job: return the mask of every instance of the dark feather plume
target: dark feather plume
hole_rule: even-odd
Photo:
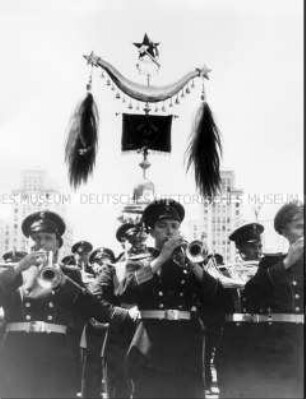
[[[89,176],[93,171],[98,147],[98,129],[99,119],[98,110],[92,94],[89,91],[85,98],[76,109],[71,119],[69,127],[69,131],[65,149],[65,160],[68,165],[68,171],[70,184],[75,188],[79,187],[82,183],[86,183]]]
[[[196,186],[202,195],[210,198],[217,194],[220,187],[221,180],[220,173],[220,157],[222,154],[222,147],[219,129],[216,125],[210,107],[205,101],[197,112],[195,121],[189,144],[186,152],[187,158],[187,172],[192,164],[194,168]]]

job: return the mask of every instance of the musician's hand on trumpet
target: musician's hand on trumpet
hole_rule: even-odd
[[[164,264],[173,257],[174,252],[183,245],[185,241],[184,240],[179,234],[172,234],[165,237],[164,236],[163,240],[159,255],[150,263],[153,273],[157,272],[163,265]]]
[[[182,246],[187,243],[181,235],[172,235],[165,241],[162,249],[160,255],[161,259],[165,262],[173,257],[175,251]]]
[[[22,272],[28,269],[32,266],[38,267],[42,265],[45,260],[46,256],[44,252],[42,251],[35,251],[26,255],[16,266],[16,271]]]
[[[15,270],[20,273],[27,271],[31,274],[31,279],[36,279],[37,283],[44,288],[51,289],[57,288],[64,279],[64,275],[62,271],[59,266],[53,262],[53,252],[40,249],[32,248],[32,252],[27,255],[16,265]]]

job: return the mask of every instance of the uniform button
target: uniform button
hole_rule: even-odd
[[[187,274],[188,273],[186,269],[184,269],[183,272],[185,274]]]
[[[31,315],[26,315],[25,318],[27,320],[31,320]]]
[[[246,313],[246,308],[242,308],[242,312],[245,313]]]
[[[183,297],[185,295],[183,294],[185,293],[181,292],[179,294],[180,297]]]
[[[25,307],[27,308],[31,307],[31,303],[29,302],[25,302]]]
[[[299,299],[300,297],[300,295],[298,294],[296,294],[294,295],[295,299]]]
[[[164,308],[164,304],[160,303],[162,304],[159,304],[159,308],[162,309]]]
[[[181,285],[184,285],[185,284],[185,280],[183,278],[181,281]]]
[[[296,307],[295,310],[297,312],[299,312],[300,311],[300,307]]]
[[[52,315],[48,315],[47,318],[47,320],[53,320],[53,316]]]
[[[183,305],[179,305],[178,307],[179,309],[183,309]]]
[[[197,307],[196,306],[192,306],[191,309],[191,311],[195,312],[196,310],[197,312]]]
[[[246,298],[244,297],[242,297],[242,301],[245,302],[246,302]]]
[[[49,308],[54,308],[54,303],[53,302],[49,302],[48,304]]]
[[[293,280],[295,281],[292,281],[292,285],[295,286],[297,285],[297,281]]]
[[[163,292],[161,291],[159,291],[158,294],[159,296],[163,296]]]

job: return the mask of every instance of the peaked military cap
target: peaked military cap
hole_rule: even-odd
[[[76,260],[74,256],[72,255],[68,255],[66,256],[61,259],[61,263],[64,265],[68,265],[68,266],[72,265],[76,265]]]
[[[63,220],[59,215],[54,212],[48,211],[40,211],[31,214],[26,217],[23,222],[21,227],[23,233],[26,237],[30,237],[33,234],[39,232],[56,233],[57,237],[61,237],[64,233],[66,228],[65,224]]]
[[[185,211],[183,206],[178,202],[174,200],[170,199],[159,199],[161,200],[156,200],[149,204],[145,209],[143,213],[142,220],[146,227],[154,227],[154,225],[157,221],[165,219],[171,219],[179,221],[181,223],[185,216]]]
[[[99,247],[92,252],[89,258],[89,262],[92,263],[93,263],[101,259],[107,257],[113,264],[115,261],[115,256],[112,250],[108,248],[103,247]]]
[[[81,254],[86,253],[87,253],[91,252],[93,248],[92,244],[86,241],[79,241],[72,246],[71,251],[73,253]]]
[[[247,243],[257,242],[260,240],[260,236],[263,232],[264,230],[264,226],[258,223],[249,223],[242,226],[241,226],[232,232],[229,237],[230,240],[235,242],[235,244],[240,245]]]
[[[126,234],[128,230],[135,228],[135,224],[133,223],[125,223],[120,226],[119,227],[116,232],[116,237],[117,241],[121,242],[126,238]]]
[[[2,257],[5,262],[9,263],[14,262],[18,262],[22,259],[27,255],[27,252],[23,251],[9,251],[5,253],[4,253]]]

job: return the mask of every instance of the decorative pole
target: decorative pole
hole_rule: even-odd
[[[155,43],[150,40],[147,34],[145,34],[142,43],[134,43],[138,50],[138,62],[136,66],[140,74],[145,74],[147,87],[149,88],[151,84],[151,78],[154,72],[158,71],[160,67],[158,60],[159,54],[157,47],[160,43]],[[143,160],[139,164],[143,171],[143,177],[144,181],[147,178],[146,173],[147,169],[152,165],[148,160],[149,151],[148,147],[144,147],[138,152],[141,152],[143,156]],[[144,108],[145,115],[149,115],[151,108],[148,102],[146,102]]]
[[[142,169],[143,171],[143,177],[144,181],[146,178],[147,180],[146,171],[151,165],[151,163],[147,160],[149,151],[147,147],[143,147],[140,151],[141,151],[143,156],[143,160],[139,163],[139,165]]]

